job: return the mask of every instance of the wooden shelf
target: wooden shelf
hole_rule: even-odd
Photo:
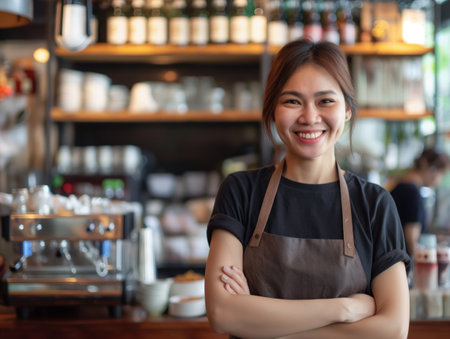
[[[409,44],[399,42],[397,43],[356,43],[353,45],[340,45],[340,47],[345,54],[350,55],[366,55],[389,56],[421,56],[433,52],[433,48],[425,47],[421,45]],[[279,51],[280,47],[269,47],[270,54],[275,54]]]
[[[148,44],[138,45],[129,44],[121,45],[114,45],[103,43],[98,43],[78,52],[69,51],[60,47],[56,47],[56,55],[69,60],[83,62],[137,62],[161,64],[184,63],[194,63],[205,62],[209,63],[238,62],[259,62],[261,56],[266,50],[271,54],[275,54],[279,51],[280,47],[268,46],[261,44],[234,44],[214,45],[196,46],[190,45],[183,47],[170,45],[158,46]],[[426,47],[419,45],[400,43],[357,43],[353,45],[340,45],[341,49],[348,55],[375,55],[418,56],[433,52],[433,48]]]
[[[121,45],[114,45],[103,43],[98,43],[78,52],[72,52],[62,48],[57,47],[55,52],[57,56],[73,61],[94,62],[138,62],[159,64],[213,62],[258,62],[266,47],[261,44],[248,44],[244,45],[234,44],[195,46],[190,45],[182,47],[172,45],[158,46],[148,44],[138,45],[129,44]]]
[[[62,111],[58,108],[54,108],[51,115],[54,122],[101,122],[105,123],[110,122],[114,123],[133,122],[259,122],[261,119],[261,113],[259,110],[255,111],[247,111],[225,110],[217,114],[205,111],[190,111],[184,114],[163,112],[149,113],[132,113],[128,111],[116,112],[96,112],[80,111],[75,113]]]
[[[377,118],[387,120],[418,120],[427,117],[433,116],[433,111],[429,110],[421,114],[413,114],[405,112],[403,109],[397,108],[392,109],[386,108],[363,108],[358,110],[357,114],[357,118]]]
[[[69,112],[65,112],[58,108],[54,108],[51,115],[53,122],[84,122],[88,123],[93,122],[110,122],[114,123],[123,122],[215,122],[257,122],[261,121],[261,111],[246,111],[226,110],[217,114],[205,111],[190,111],[184,114],[163,112],[147,113],[133,113],[128,111],[114,112],[91,112],[87,111]],[[422,114],[410,114],[401,109],[367,108],[358,109],[357,118],[378,118],[388,120],[416,120],[428,117],[433,116],[433,112],[429,110]]]

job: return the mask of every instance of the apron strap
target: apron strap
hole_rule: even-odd
[[[285,164],[285,159],[281,163],[277,164],[269,182],[259,214],[256,226],[249,243],[249,247],[258,247],[261,237],[263,233],[269,216],[272,208],[273,203],[278,187]]]
[[[253,247],[258,247],[274,202],[277,190],[285,164],[285,159],[281,163],[277,164],[275,170],[270,179],[264,198],[258,218],[256,226],[251,238],[248,246]],[[353,228],[350,199],[347,185],[339,165],[337,163],[337,169],[340,186],[340,191],[342,211],[343,233],[344,255],[350,257],[354,257],[355,255]]]
[[[350,199],[347,185],[344,178],[342,171],[337,163],[338,176],[339,177],[342,212],[343,231],[344,251],[344,255],[350,257],[354,257],[355,255],[353,228],[351,208]]]

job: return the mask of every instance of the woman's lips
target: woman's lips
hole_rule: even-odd
[[[296,136],[298,141],[305,144],[313,144],[318,142],[322,139],[326,132],[325,130],[316,130],[314,131],[296,131],[295,134]]]

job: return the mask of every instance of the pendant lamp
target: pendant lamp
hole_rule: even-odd
[[[0,28],[7,28],[26,25],[30,23],[33,18],[33,0],[0,0]]]

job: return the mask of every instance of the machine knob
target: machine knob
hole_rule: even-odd
[[[86,229],[86,232],[91,233],[95,231],[96,227],[95,223],[92,220],[88,225]]]

